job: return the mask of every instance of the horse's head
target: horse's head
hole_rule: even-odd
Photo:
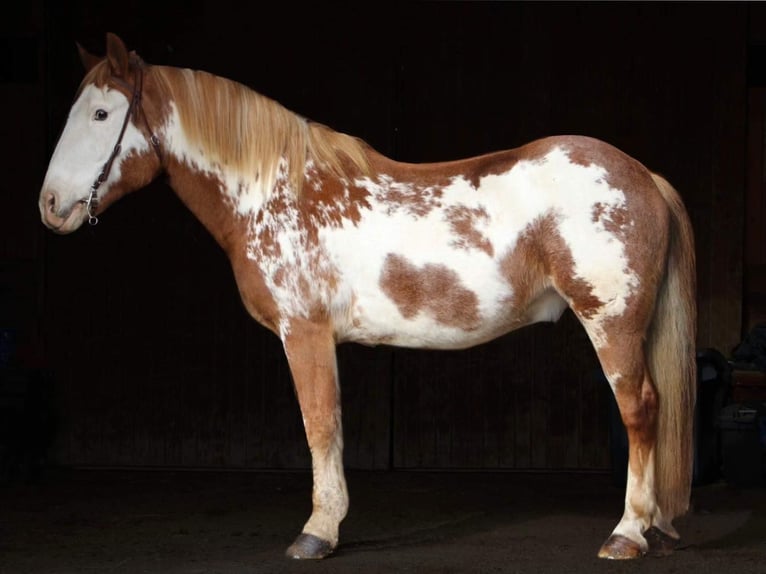
[[[154,111],[158,109],[146,99],[148,68],[135,53],[129,53],[121,39],[112,34],[107,34],[107,55],[103,58],[94,57],[78,45],[80,55],[87,72],[68,117],[66,124],[52,156],[39,198],[39,207],[43,224],[58,233],[69,233],[80,227],[84,221],[97,222],[96,216],[123,195],[147,185],[160,173],[162,166],[159,141],[150,128],[151,120],[146,115],[146,110]]]

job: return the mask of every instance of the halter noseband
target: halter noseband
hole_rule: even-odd
[[[81,200],[86,206],[89,224],[93,226],[97,224],[99,220],[95,214],[99,201],[97,192],[101,184],[107,179],[115,159],[121,150],[121,142],[131,117],[135,112],[136,108],[141,108],[141,114],[150,136],[149,140],[162,165],[162,158],[159,138],[152,132],[141,103],[143,76],[143,64],[139,59],[135,60],[137,75],[136,82],[132,89],[132,98],[124,119],[117,141],[111,153],[91,187],[89,195],[86,200]]]

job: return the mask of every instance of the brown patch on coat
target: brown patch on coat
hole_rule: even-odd
[[[453,233],[458,238],[451,242],[452,246],[465,249],[477,249],[483,251],[492,258],[494,254],[494,249],[491,243],[477,228],[477,221],[482,220],[486,221],[489,217],[487,211],[483,207],[479,208],[470,208],[466,206],[454,206],[446,209],[446,215]]]
[[[613,383],[614,393],[628,438],[629,446],[629,468],[638,481],[642,481],[645,473],[646,465],[651,462],[649,458],[656,443],[657,423],[659,404],[658,396],[642,351],[644,343],[643,333],[632,332],[627,328],[618,332],[611,329],[611,333],[618,334],[620,338],[616,344],[617,337],[609,337],[613,343],[598,350],[598,355],[605,372],[609,374],[619,374],[619,379]],[[638,514],[650,512],[642,503],[642,496],[630,500]],[[640,482],[635,490],[641,492]],[[614,324],[607,327],[614,329]]]
[[[278,261],[282,257],[281,246],[278,240],[279,229],[278,226],[280,222],[274,217],[273,213],[283,213],[291,207],[292,200],[289,198],[289,193],[273,193],[266,201],[263,208],[258,211],[254,216],[253,225],[249,226],[247,233],[249,234],[248,243],[257,247],[260,256]],[[265,219],[268,215],[272,219],[267,225]],[[256,228],[258,229],[257,235],[253,233]]]
[[[458,274],[441,264],[426,264],[419,268],[400,255],[390,254],[386,258],[380,278],[381,289],[396,305],[404,318],[411,319],[422,313],[429,315],[440,324],[465,330],[472,330],[476,328],[480,320],[477,295],[460,284]]]
[[[396,182],[379,181],[377,182],[385,189],[384,196],[380,197],[381,201],[387,205],[389,214],[401,210],[417,218],[424,217],[441,205],[442,187],[421,187],[409,184],[401,185]]]
[[[523,147],[509,150],[505,150],[486,154],[460,161],[458,166],[450,166],[457,171],[456,175],[460,175],[469,182],[474,189],[478,189],[481,184],[481,179],[489,175],[499,175],[508,172],[520,161],[527,160],[536,156],[534,149],[524,145]]]
[[[581,137],[565,137],[559,138],[558,143],[566,151],[569,158],[572,163],[586,167],[593,165],[601,166],[605,171],[604,179],[610,187],[621,190],[627,194],[642,186],[653,185],[649,171],[639,162],[615,147],[600,140],[579,136]]]
[[[323,228],[337,228],[343,225],[344,220],[356,225],[361,219],[363,210],[370,210],[369,193],[366,189],[362,188],[313,168],[307,175],[307,183],[301,203],[301,209],[305,210],[307,217],[314,229]]]
[[[606,231],[619,238],[624,239],[627,233],[627,227],[631,222],[626,209],[621,207],[613,207],[600,202],[593,204],[592,215],[592,221],[595,223],[601,223]]]
[[[102,213],[110,206],[126,195],[132,192],[147,186],[156,178],[161,168],[159,161],[153,150],[149,149],[141,152],[132,151],[129,155],[114,160],[120,164],[121,176],[119,180],[110,183],[105,194],[103,187],[99,189],[98,196],[99,201],[98,208],[98,214]],[[110,176],[114,177],[114,168]]]
[[[513,288],[513,306],[522,313],[547,289],[552,286],[567,300],[574,311],[584,318],[592,317],[604,304],[593,293],[593,288],[590,283],[575,275],[574,262],[570,249],[559,233],[557,219],[552,215],[547,215],[537,219],[528,225],[519,237],[514,248],[500,260],[501,273]]]
[[[229,255],[240,296],[246,309],[251,316],[262,325],[279,336],[279,326],[281,318],[281,314],[256,262],[248,259],[244,249],[232,250]]]
[[[340,396],[338,390],[335,343],[331,324],[327,321],[314,321],[295,317],[290,319],[290,326],[284,341],[284,345],[303,419],[308,443],[313,456],[321,460],[328,455],[330,449],[341,441],[342,437],[338,434],[341,430]]]

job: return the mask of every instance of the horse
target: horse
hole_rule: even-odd
[[[108,32],[103,58],[77,45],[86,72],[47,168],[38,201],[42,223],[55,233],[68,234],[97,219],[112,203],[162,176],[228,256],[245,311],[281,340],[302,416],[312,467],[312,512],[285,554],[294,559],[323,559],[339,547],[339,525],[350,507],[342,459],[343,442],[336,346],[345,342],[438,350],[469,348],[540,321],[555,322],[568,307],[586,331],[619,407],[630,445],[623,515],[597,552],[602,558],[629,559],[675,549],[680,537],[672,522],[688,511],[692,484],[694,407],[696,398],[696,279],[693,229],[680,195],[665,178],[607,142],[581,135],[553,135],[514,148],[463,159],[432,163],[404,163],[385,156],[360,139],[303,117],[242,84],[201,70],[148,64],[116,35]]]

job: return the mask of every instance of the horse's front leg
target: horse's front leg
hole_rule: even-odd
[[[287,551],[287,557],[298,559],[316,559],[325,557],[333,551],[338,543],[340,522],[345,517],[348,507],[348,497],[344,475],[342,455],[343,444],[340,401],[334,337],[330,325],[314,323],[304,319],[293,319],[283,331],[283,341],[302,414],[306,435],[312,458],[313,480],[313,510],[301,533]]]

